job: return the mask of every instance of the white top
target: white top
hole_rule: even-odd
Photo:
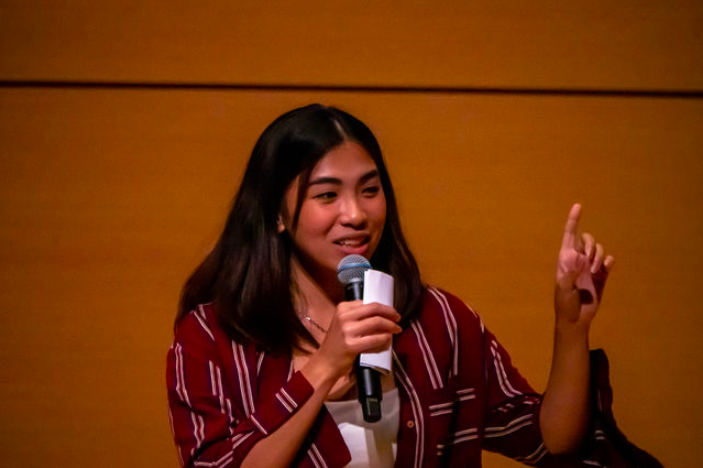
[[[375,423],[368,423],[363,420],[361,406],[357,400],[337,401],[326,401],[325,405],[337,424],[343,438],[350,451],[352,460],[345,468],[392,468],[395,462],[400,412],[400,406],[397,388],[383,394],[381,405],[382,409],[382,419]]]

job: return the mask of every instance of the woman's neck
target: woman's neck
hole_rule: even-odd
[[[295,296],[295,305],[299,313],[308,315],[327,329],[336,309],[336,304],[343,299],[343,288],[335,278],[327,279],[326,284],[322,284],[322,281],[317,280],[301,265],[297,259],[293,258],[291,263],[292,269],[292,274],[296,285]]]

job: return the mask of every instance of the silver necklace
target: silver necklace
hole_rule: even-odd
[[[324,333],[327,333],[328,330],[323,327],[309,316],[305,313],[301,314],[300,313],[300,318],[304,320],[312,325]]]

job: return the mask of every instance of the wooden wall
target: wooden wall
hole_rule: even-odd
[[[668,467],[698,466],[703,462],[703,412],[695,399],[703,389],[703,311],[696,294],[703,271],[703,36],[703,4],[697,1],[483,2],[356,2],[150,1],[6,0],[0,6],[0,446],[7,467],[177,466],[166,410],[164,366],[179,287],[216,238],[251,147],[264,126],[285,110],[314,101],[337,105],[362,118],[375,130],[384,149],[399,197],[405,229],[427,280],[452,291],[477,308],[537,389],[545,386],[551,350],[553,269],[564,219],[573,201],[584,203],[583,223],[618,259],[592,337],[592,346],[605,348],[611,360],[616,418],[628,437],[657,456]],[[485,466],[512,467],[516,463],[487,454]]]

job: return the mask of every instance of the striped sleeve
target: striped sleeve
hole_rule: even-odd
[[[249,417],[257,428],[263,435],[267,435],[273,432],[290,418],[305,401],[313,394],[314,389],[300,371],[294,373],[290,380],[274,394],[273,398],[269,401],[258,400],[256,411]]]
[[[539,425],[539,413],[541,402],[541,396],[537,394],[513,366],[509,355],[489,331],[484,331],[484,352],[486,375],[486,404],[487,412],[484,430],[484,449],[497,452],[527,464],[537,464],[548,454],[542,440]]]
[[[302,374],[296,372],[288,382],[273,395],[266,399],[258,398],[251,412],[241,406],[242,396],[240,387],[229,384],[222,368],[213,336],[202,317],[192,313],[181,322],[173,344],[168,352],[166,373],[169,410],[173,434],[181,466],[188,467],[226,468],[238,467],[254,445],[288,420],[314,391]]]

